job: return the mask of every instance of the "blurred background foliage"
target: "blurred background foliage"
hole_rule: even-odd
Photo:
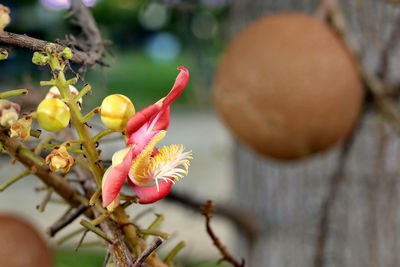
[[[210,86],[216,63],[226,40],[225,26],[228,6],[227,0],[200,0],[196,1],[172,0],[159,1],[155,0],[142,1],[138,0],[87,0],[104,38],[113,42],[105,59],[112,67],[102,69],[98,66],[86,72],[85,81],[94,87],[95,97],[88,98],[87,109],[99,104],[102,98],[111,93],[121,92],[131,98],[138,109],[156,101],[170,89],[176,75],[178,66],[185,65],[191,72],[191,79],[187,89],[177,103],[183,105],[208,106],[210,102]],[[65,18],[68,14],[67,0],[9,0],[1,2],[10,7],[12,22],[5,30],[49,41],[64,40],[69,33],[79,38],[80,29]],[[22,83],[30,83],[36,88],[39,80],[47,78],[49,74],[46,69],[42,69],[39,76],[37,67],[30,62],[32,52],[13,47],[8,61],[0,63],[0,90],[11,89]],[[72,65],[73,70],[77,70],[79,66]]]

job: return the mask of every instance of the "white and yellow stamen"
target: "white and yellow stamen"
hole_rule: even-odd
[[[178,180],[187,174],[190,163],[189,160],[192,159],[192,152],[190,151],[184,152],[185,148],[181,145],[172,145],[168,146],[165,146],[161,149],[159,149],[157,154],[153,157],[149,159],[149,164],[139,172],[134,173],[134,180],[147,181],[147,185],[152,185],[155,183],[157,187],[157,190],[159,190],[159,181],[167,181],[175,183],[174,179]]]

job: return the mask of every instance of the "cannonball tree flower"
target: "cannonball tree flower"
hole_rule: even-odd
[[[112,165],[105,173],[103,177],[103,183],[102,194],[104,207],[109,206],[117,197],[124,183],[127,179],[133,190],[137,195],[139,199],[139,203],[146,204],[155,202],[165,197],[170,191],[172,184],[187,174],[192,151],[186,151],[182,145],[177,145],[165,146],[160,149],[155,147],[156,143],[164,137],[169,124],[169,108],[171,104],[182,92],[188,83],[189,77],[189,71],[184,67],[178,67],[180,71],[172,88],[166,97],[136,113],[128,122],[126,128],[126,133],[128,138],[127,147],[114,153],[112,160]]]

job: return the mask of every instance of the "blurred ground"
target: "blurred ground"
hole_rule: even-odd
[[[182,143],[188,149],[192,149],[194,158],[189,171],[189,175],[172,188],[177,191],[182,191],[200,199],[211,199],[218,203],[229,201],[232,190],[231,169],[232,162],[230,153],[232,145],[228,133],[212,111],[208,110],[188,110],[175,108],[172,114],[170,127],[162,144]],[[196,260],[205,259],[219,260],[219,255],[205,231],[204,220],[200,215],[173,204],[160,201],[154,205],[138,206],[132,205],[129,209],[128,213],[133,216],[146,209],[151,209],[147,215],[137,221],[141,226],[147,227],[155,217],[153,213],[159,213],[165,215],[165,220],[161,227],[163,231],[170,233],[171,237],[161,250],[166,253],[182,240],[186,240],[187,246],[179,256]],[[67,208],[58,203],[50,203],[42,215],[36,209],[36,205],[40,203],[45,193],[34,192],[34,187],[41,184],[34,176],[29,176],[15,184],[0,194],[0,212],[7,212],[19,214],[33,222],[37,228],[44,232]],[[212,220],[212,225],[218,235],[229,248],[233,248],[233,227],[227,220],[217,217]],[[11,166],[8,156],[2,156],[0,163],[0,183],[23,170],[20,165]],[[124,145],[122,141],[113,141],[100,145],[103,158],[110,158],[112,153]],[[51,243],[73,230],[79,228],[78,219],[74,223],[61,232],[57,234],[55,239],[50,240]],[[80,237],[76,237],[73,241],[68,243],[69,246],[74,246]],[[102,125],[98,121],[94,124]]]

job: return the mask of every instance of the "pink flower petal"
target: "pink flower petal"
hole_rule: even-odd
[[[103,206],[106,207],[116,198],[120,191],[128,175],[135,152],[135,150],[131,147],[127,154],[121,163],[115,166],[110,167],[112,168],[107,177],[103,177],[103,179],[106,179],[103,186],[102,191]]]
[[[168,128],[170,120],[170,107],[168,106],[162,114],[158,120],[155,124],[153,128],[153,130],[165,130]]]
[[[189,79],[189,72],[185,67],[181,66],[177,68],[179,69],[177,70],[181,70],[181,71],[178,75],[174,84],[171,90],[163,101],[163,107],[169,106],[182,92],[188,83]]]
[[[133,116],[130,118],[127,124],[127,136],[129,137],[146,123],[150,121],[160,112],[161,108],[161,106],[156,104],[152,104],[143,109],[138,112]]]
[[[129,183],[131,186],[133,190],[137,195],[139,198],[139,203],[144,204],[148,204],[153,203],[167,196],[168,195],[173,184],[172,182],[168,181],[161,181],[159,184],[159,191],[157,191],[157,186],[148,187],[144,187],[138,186],[129,181]]]

